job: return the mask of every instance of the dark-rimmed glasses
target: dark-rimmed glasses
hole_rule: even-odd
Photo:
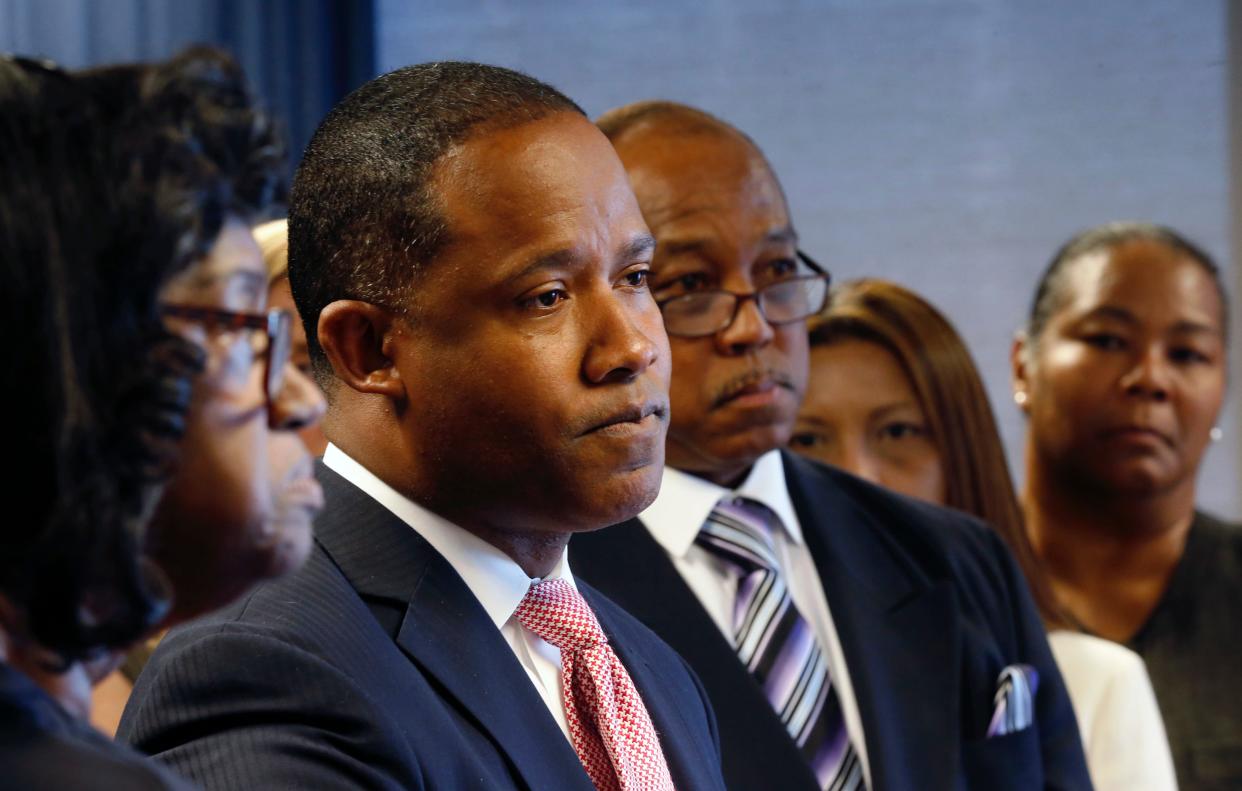
[[[770,324],[775,326],[793,323],[807,318],[822,310],[826,303],[831,279],[829,272],[800,250],[795,254],[814,274],[785,279],[765,286],[752,293],[741,294],[725,290],[706,290],[693,292],[658,301],[664,320],[666,332],[673,336],[693,338],[713,335],[730,327],[735,320],[742,304],[748,300],[754,300],[762,317]]]
[[[273,308],[265,313],[234,312],[222,309],[176,304],[162,304],[160,310],[162,315],[188,320],[201,324],[208,332],[248,330],[264,330],[267,336],[267,344],[264,350],[264,375],[266,402],[269,410],[273,407],[283,386],[285,369],[291,357],[292,343],[291,339],[292,315],[291,311]]]

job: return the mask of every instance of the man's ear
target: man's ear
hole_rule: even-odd
[[[1015,333],[1011,349],[1011,379],[1013,398],[1015,403],[1023,413],[1029,414],[1028,396],[1029,392],[1029,370],[1030,342],[1025,332]]]
[[[404,388],[391,355],[392,336],[396,332],[398,320],[388,310],[367,302],[355,300],[337,300],[324,307],[320,314],[318,325],[318,340],[337,378],[344,384],[361,393],[376,394],[399,400],[406,398]]]

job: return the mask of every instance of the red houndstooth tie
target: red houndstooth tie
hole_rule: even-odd
[[[566,717],[573,745],[592,782],[599,791],[672,791],[673,785],[656,732],[640,696],[622,663],[607,643],[607,639],[588,604],[568,581],[556,579],[533,584],[513,615],[526,628],[560,650]]]

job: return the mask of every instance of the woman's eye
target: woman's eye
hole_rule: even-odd
[[[883,426],[880,430],[880,435],[882,439],[898,440],[925,436],[928,432],[924,426],[910,422],[895,422]]]
[[[1178,347],[1170,350],[1170,357],[1174,362],[1181,363],[1205,363],[1210,361],[1209,357],[1196,349],[1188,347]]]
[[[1118,350],[1124,348],[1125,343],[1123,339],[1119,336],[1108,333],[1095,333],[1085,337],[1086,343],[1096,348],[1104,350]]]

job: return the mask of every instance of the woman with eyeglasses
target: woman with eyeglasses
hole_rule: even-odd
[[[982,382],[966,346],[948,321],[930,304],[898,285],[880,280],[857,280],[836,287],[826,308],[809,322],[811,366],[809,384],[790,445],[794,451],[845,470],[894,491],[976,515],[994,527],[1009,545],[1026,577],[1049,632],[1049,642],[1063,674],[1077,718],[1092,780],[1100,791],[1166,791],[1177,787],[1160,713],[1141,659],[1125,648],[1071,630],[1027,538],[1001,442]]]
[[[1242,788],[1242,699],[1235,680],[1242,661],[1238,608],[1242,598],[1242,530],[1196,510],[1198,471],[1215,435],[1228,379],[1228,299],[1216,264],[1202,249],[1171,229],[1143,223],[1116,223],[1089,229],[1072,238],[1054,256],[1038,284],[1026,328],[1013,347],[1014,400],[1027,418],[1026,481],[1023,503],[1028,531],[1059,599],[1073,622],[1084,630],[1130,646],[1144,658],[1163,712],[1181,787],[1191,789]]]
[[[0,784],[16,788],[182,788],[179,780],[86,727],[90,681],[105,671],[129,644],[158,629],[225,604],[260,580],[296,568],[309,549],[309,522],[321,503],[306,453],[292,430],[321,416],[323,399],[288,361],[288,316],[266,313],[266,276],[247,222],[272,200],[282,172],[281,148],[266,119],[254,110],[236,63],[214,50],[195,50],[155,66],[126,66],[75,74],[24,58],[0,58],[0,260],[5,279],[1,317],[9,373],[8,487],[18,512],[0,533]]]

